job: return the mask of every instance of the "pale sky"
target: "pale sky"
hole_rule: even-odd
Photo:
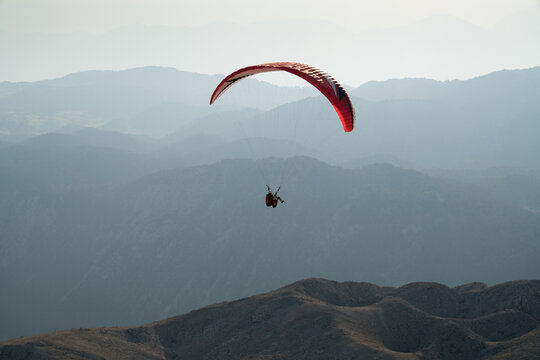
[[[228,73],[236,67],[262,62],[291,60],[307,62],[328,71],[349,85],[357,86],[366,81],[402,77],[427,77],[441,80],[472,77],[507,68],[523,68],[540,66],[540,0],[334,0],[330,1],[310,0],[58,0],[0,0],[0,81],[30,81],[60,76],[81,70],[104,69],[118,70],[145,65],[168,66],[183,70],[204,73]]]
[[[375,1],[359,0],[336,0],[328,1],[306,0],[275,0],[269,1],[249,0],[73,0],[0,0],[0,29],[21,32],[72,32],[76,31],[102,33],[120,26],[134,24],[173,26],[195,26],[224,21],[243,24],[261,21],[267,22],[296,19],[313,20],[323,20],[342,24],[348,28],[357,29],[394,26],[407,24],[435,14],[442,14],[454,16],[480,26],[490,26],[510,15],[521,11],[540,7],[540,1],[536,0],[379,0]]]

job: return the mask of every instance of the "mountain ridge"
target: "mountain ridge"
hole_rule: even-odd
[[[89,329],[82,328],[4,341],[0,342],[0,358],[22,359],[30,355],[34,357],[85,359],[99,357],[103,358],[162,359],[178,358],[203,359],[240,359],[257,358],[280,359],[362,359],[367,357],[386,359],[514,359],[540,356],[540,281],[512,281],[488,287],[480,282],[450,288],[437,283],[415,282],[398,287],[382,287],[368,283],[340,282],[316,278],[302,280],[270,292],[237,300],[215,304],[181,315],[141,326]],[[455,308],[462,309],[461,313],[452,313]]]

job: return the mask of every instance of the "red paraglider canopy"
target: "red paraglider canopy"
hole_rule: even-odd
[[[214,103],[229,87],[239,80],[252,75],[265,72],[276,71],[286,71],[300,77],[308,82],[316,88],[328,99],[335,109],[342,123],[345,132],[353,131],[355,118],[354,109],[348,95],[341,85],[330,75],[312,66],[306,64],[295,62],[275,62],[251,66],[240,69],[227,76],[217,87],[213,93],[210,100],[210,104]]]

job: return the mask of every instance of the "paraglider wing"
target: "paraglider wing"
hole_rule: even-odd
[[[353,131],[355,118],[354,109],[348,95],[341,85],[332,77],[328,74],[312,66],[306,64],[295,62],[274,62],[251,66],[243,68],[234,72],[221,81],[215,90],[210,100],[210,104],[214,103],[221,95],[235,83],[244,78],[260,73],[274,71],[286,71],[300,77],[308,82],[316,88],[330,101],[337,113],[342,123],[345,132]]]

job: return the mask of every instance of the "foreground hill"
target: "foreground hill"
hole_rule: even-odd
[[[398,288],[376,286],[369,283],[346,282],[342,283],[320,279],[307,279],[265,294],[230,302],[221,303],[165,320],[138,327],[87,329],[83,328],[0,342],[0,358],[12,359],[47,358],[96,359],[355,359],[531,359],[540,357],[540,281],[513,281],[489,287],[481,283],[473,283],[452,288],[436,283],[411,283]]]

